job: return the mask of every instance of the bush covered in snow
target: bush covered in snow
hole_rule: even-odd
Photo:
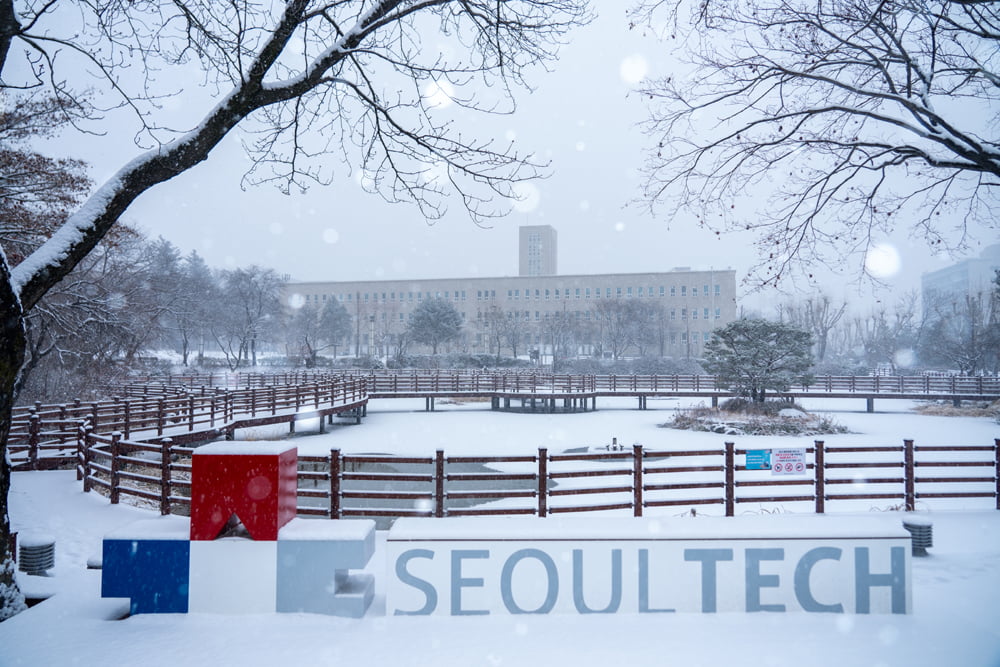
[[[666,428],[710,432],[727,435],[786,435],[809,436],[849,432],[847,428],[827,416],[812,415],[791,400],[770,401],[755,403],[748,399],[732,399],[723,403],[720,408],[698,407],[678,412],[672,420],[659,426]]]

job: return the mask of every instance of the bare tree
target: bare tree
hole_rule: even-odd
[[[970,227],[996,227],[997,191],[1000,186],[1000,105],[1000,61],[1000,4],[952,0],[748,0],[685,2],[676,0],[648,0],[636,12],[647,19],[669,11],[680,57],[689,53],[691,73],[660,80],[645,91],[653,100],[647,128],[656,145],[646,164],[648,204],[690,214],[717,233],[746,229],[756,234],[758,251],[756,276],[761,284],[775,284],[798,264],[811,278],[814,262],[832,263],[850,255],[863,255],[877,237],[898,227],[922,234],[931,245],[960,247]],[[771,192],[767,205],[753,204],[744,192]]]
[[[310,180],[329,181],[330,154],[339,155],[348,166],[362,170],[364,186],[390,200],[414,203],[429,217],[443,214],[447,194],[456,194],[476,219],[503,211],[512,182],[537,175],[539,166],[507,146],[468,137],[437,116],[422,87],[454,88],[453,102],[476,110],[509,111],[515,87],[523,86],[525,68],[552,58],[566,30],[587,17],[581,0],[344,0],[330,1],[292,0],[279,4],[183,2],[155,4],[110,1],[79,4],[64,15],[61,3],[0,1],[0,80],[3,86],[46,87],[69,108],[81,99],[78,90],[98,89],[105,109],[120,105],[133,112],[141,125],[138,140],[153,147],[123,166],[38,249],[12,269],[0,252],[0,482],[0,620],[21,607],[8,546],[9,526],[6,502],[10,479],[5,451],[14,386],[25,355],[24,315],[97,244],[140,194],[207,159],[223,137],[252,115],[258,135],[251,147],[255,160],[250,180],[276,182],[286,189],[304,187]],[[219,95],[193,129],[169,130],[159,100],[167,71],[192,74],[191,62],[201,68],[204,84]],[[472,90],[501,96],[482,100]],[[125,65],[133,65],[140,75],[121,72]]]
[[[926,363],[940,365],[959,370],[962,374],[973,375],[984,371],[997,372],[1000,363],[1000,300],[993,289],[949,297],[939,297],[924,305],[925,309],[924,333],[921,338],[920,353],[921,360]]]

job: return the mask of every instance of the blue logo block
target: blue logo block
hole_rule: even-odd
[[[147,613],[186,613],[188,609],[190,541],[182,540],[160,539],[105,539],[103,543],[102,597],[131,597],[130,609],[132,614]]]

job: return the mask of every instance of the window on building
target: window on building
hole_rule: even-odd
[[[676,295],[676,288],[675,286],[671,286],[670,289],[670,295],[671,297],[675,297]]]
[[[580,299],[581,297],[581,290],[580,288],[576,288],[575,291],[575,297],[576,299]]]
[[[640,286],[637,291],[637,297],[639,298],[643,298],[644,294],[644,287]]]
[[[623,297],[622,296],[622,289],[621,287],[617,287],[616,290],[616,296],[619,298]]]
[[[589,288],[585,288],[585,299],[590,299],[591,297],[591,289]]]
[[[681,312],[681,317],[682,321],[687,319],[687,309],[682,307]]]
[[[632,299],[633,293],[632,287],[627,287],[627,297]]]
[[[697,320],[699,316],[697,308],[692,308],[691,312],[692,318],[693,320]]]
[[[687,295],[687,287],[685,286],[681,286],[681,295],[682,297],[686,297]]]
[[[703,296],[708,296],[709,294],[709,285],[704,285],[703,288]]]
[[[554,289],[554,298],[558,300],[559,298],[560,300],[560,290],[561,289],[558,288]]]
[[[607,298],[611,298],[612,291],[610,287],[607,287],[605,291],[605,297]]]
[[[671,320],[675,320],[676,318],[676,311],[675,309],[671,309],[670,311],[670,315],[669,316]]]
[[[721,290],[720,285],[716,284],[715,286],[714,284],[714,292],[715,296],[720,296],[721,294]]]
[[[545,300],[548,300],[550,296],[550,291],[549,289],[545,289],[545,294],[544,292]]]
[[[719,307],[715,308],[715,319],[720,319],[721,317],[721,308],[717,308]]]
[[[703,311],[703,319],[708,320],[709,318],[709,308],[704,308]]]

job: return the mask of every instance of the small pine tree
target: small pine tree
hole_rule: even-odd
[[[758,403],[763,403],[767,391],[787,391],[793,381],[804,381],[813,362],[810,350],[813,343],[811,334],[787,324],[758,319],[740,319],[714,331],[706,347],[705,369],[717,376],[719,384]]]

